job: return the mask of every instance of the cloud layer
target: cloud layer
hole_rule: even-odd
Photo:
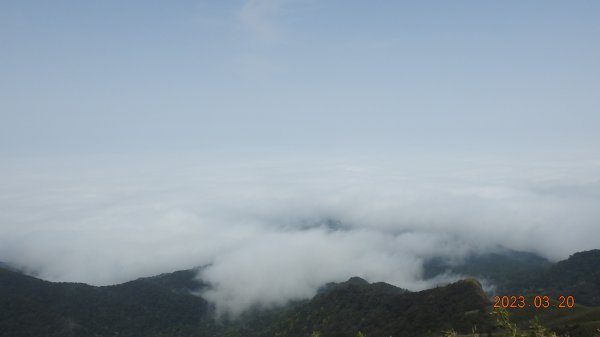
[[[421,278],[423,260],[435,256],[459,259],[469,252],[494,250],[500,247],[537,252],[551,259],[565,258],[573,252],[597,247],[596,236],[600,218],[600,161],[594,158],[571,160],[523,160],[426,158],[405,160],[384,158],[342,159],[307,158],[290,160],[231,160],[185,156],[131,158],[100,157],[24,160],[5,162],[0,172],[0,260],[23,266],[49,280],[112,284],[143,276],[201,265],[210,265],[199,275],[215,287],[202,295],[216,303],[219,312],[237,314],[253,306],[270,307],[295,299],[309,298],[325,283],[360,276],[370,281],[383,281],[413,290],[424,289],[437,282]]]

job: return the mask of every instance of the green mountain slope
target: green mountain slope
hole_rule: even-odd
[[[567,296],[570,295],[575,297],[577,303],[592,306],[600,306],[600,250],[592,250],[590,251],[575,253],[566,260],[557,263],[538,275],[532,283],[533,288],[524,286],[525,289],[531,291],[536,289],[555,298],[561,295]]]
[[[155,280],[141,279],[114,286],[98,287],[74,283],[56,283],[48,282],[5,269],[0,269],[0,336],[81,336],[100,335],[141,336],[156,335],[156,332],[196,332],[205,327],[213,325],[209,304],[200,297],[178,293],[167,287],[157,284]]]
[[[490,318],[487,312],[490,305],[487,297],[483,292],[480,285],[474,280],[462,281],[443,287],[412,293],[381,283],[370,284],[352,279],[320,294],[313,299],[284,316],[272,329],[260,336],[307,336],[312,331],[320,331],[323,336],[354,336],[358,330],[369,336],[415,336],[438,335],[441,330],[453,327],[460,331],[468,331],[474,325],[490,327]]]
[[[600,306],[600,249],[576,253],[567,259],[553,264],[543,258],[531,253],[509,251],[498,253],[468,256],[462,264],[453,265],[440,259],[433,259],[427,262],[424,267],[424,277],[430,278],[447,271],[490,281],[496,286],[496,293],[500,295],[546,295],[556,298],[570,295],[575,297],[578,303],[590,306]]]
[[[371,337],[384,336],[438,336],[442,330],[451,328],[464,333],[476,325],[481,333],[494,332],[493,318],[489,314],[492,304],[476,280],[467,280],[419,292],[410,292],[385,283],[369,283],[359,278],[352,278],[346,282],[326,284],[311,300],[293,302],[281,308],[249,311],[236,320],[215,320],[213,306],[196,294],[211,285],[196,280],[198,269],[187,270],[134,280],[120,285],[97,287],[76,283],[56,283],[44,281],[0,266],[0,336],[211,336],[217,337],[236,336],[258,337],[275,336],[308,336],[314,331],[320,331],[322,336],[355,336],[359,330]],[[533,316],[539,316],[543,324],[559,332],[568,333],[573,337],[589,337],[600,325],[600,307],[589,307],[584,304],[597,305],[600,297],[600,250],[575,253],[568,259],[553,265],[528,255],[478,258],[472,265],[463,267],[475,272],[488,270],[487,278],[495,278],[508,295],[566,295],[575,296],[577,306],[573,309],[536,310],[532,309],[511,309],[514,320],[525,327]],[[498,266],[503,266],[507,271],[503,274]],[[526,265],[538,265],[528,269]]]
[[[140,279],[115,286],[99,287],[73,283],[52,283],[0,268],[0,336],[168,336],[305,336],[318,329],[328,336],[354,335],[359,330],[371,335],[418,336],[431,332],[435,334],[445,328],[468,329],[473,324],[479,324],[488,318],[483,314],[489,306],[489,301],[476,281],[462,281],[448,286],[415,293],[411,293],[385,283],[370,284],[356,277],[340,284],[330,284],[311,300],[293,303],[283,308],[248,313],[239,319],[228,323],[216,322],[210,305],[200,297],[190,294],[187,290],[196,290],[207,285],[193,281],[196,274],[193,270]]]

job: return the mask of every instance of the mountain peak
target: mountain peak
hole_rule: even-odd
[[[368,286],[369,284],[369,282],[359,277],[356,276],[352,277],[342,284],[345,284],[357,286]]]

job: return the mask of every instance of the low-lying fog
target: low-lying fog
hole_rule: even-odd
[[[534,252],[553,260],[565,258],[574,252],[598,247],[600,181],[599,177],[600,161],[596,158],[573,160],[415,157],[309,158],[258,160],[230,159],[173,155],[140,157],[108,156],[10,160],[0,170],[0,260],[21,266],[47,280],[84,282],[96,285],[114,284],[138,277],[206,265],[200,276],[215,287],[202,295],[216,303],[220,311],[236,314],[253,305],[272,306],[294,299],[310,298],[325,283],[359,276],[371,281],[383,281],[412,290],[425,289],[440,280],[422,280],[422,262],[436,255],[458,260],[467,253],[492,251],[500,247]]]

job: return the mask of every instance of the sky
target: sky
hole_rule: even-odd
[[[510,151],[524,146],[531,150],[582,147],[593,151],[598,143],[598,108],[600,5],[595,1],[504,1],[500,2],[458,1],[413,2],[305,0],[195,1],[99,1],[82,3],[75,1],[1,1],[0,6],[1,81],[0,106],[3,116],[0,154],[9,155],[213,151],[274,153],[315,150],[344,151],[350,148],[391,150],[402,148]]]
[[[600,248],[594,240],[600,223],[600,77],[600,3],[596,1],[346,1],[328,0],[150,1],[3,1],[0,9],[0,260],[18,265],[46,279],[104,285],[200,265],[210,265],[198,276],[213,283],[214,289],[202,295],[216,303],[219,310],[236,314],[256,304],[268,307],[312,296],[322,284],[360,275],[370,281],[384,281],[413,290],[426,289],[440,280],[422,280],[422,261],[437,255],[459,260],[467,254],[505,248],[532,251],[557,261],[579,250]]]

